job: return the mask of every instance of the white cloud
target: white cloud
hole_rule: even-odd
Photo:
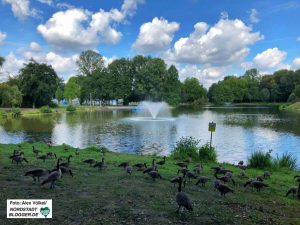
[[[237,19],[233,20],[224,19],[220,19],[217,24],[209,28],[208,24],[202,22],[198,23],[194,26],[195,30],[187,37],[181,38],[174,44],[174,48],[168,51],[165,57],[172,61],[176,61],[181,63],[200,64],[212,67],[225,66],[241,62],[249,53],[249,46],[264,38],[259,32],[252,32],[251,27],[246,26],[242,21]]]
[[[250,21],[253,23],[257,23],[261,20],[258,18],[258,11],[257,10],[253,8],[253,9],[250,10]]]
[[[2,81],[6,79],[8,76],[12,75],[16,75],[18,72],[20,68],[22,68],[25,61],[16,57],[14,53],[10,52],[6,57],[5,55],[5,61],[2,69],[3,73],[0,74],[0,82],[2,79]]]
[[[300,35],[297,39],[297,41],[300,41]]]
[[[270,49],[270,48],[258,54],[254,57],[253,62],[259,69],[267,69],[278,68],[278,66],[282,64],[283,60],[286,58],[287,54],[286,52],[282,51],[277,48],[274,48]]]
[[[39,44],[35,42],[31,42],[30,45],[30,49],[33,51],[41,51],[42,49],[40,45]]]
[[[40,24],[37,29],[50,45],[54,46],[58,50],[82,50],[95,47],[102,40],[109,43],[115,44],[121,40],[122,33],[116,30],[115,25],[125,22],[126,18],[133,15],[135,12],[138,4],[143,2],[140,0],[124,0],[121,10],[116,9],[112,9],[109,11],[105,11],[101,8],[98,12],[94,13],[87,10],[76,8],[68,9],[65,11],[56,12],[45,24]]]
[[[7,35],[6,33],[2,32],[0,32],[0,46],[4,44],[4,40],[6,39]]]
[[[45,4],[49,4],[47,5],[51,6],[53,5],[53,1],[51,0],[36,0],[39,2]]]
[[[229,18],[229,15],[227,11],[224,11],[220,13],[220,18],[226,20]]]
[[[133,45],[133,49],[134,48],[139,52],[145,53],[149,53],[158,51],[167,50],[170,46],[171,41],[173,40],[174,34],[178,30],[180,25],[176,22],[167,22],[169,21],[163,18],[158,19],[160,18],[155,17],[151,22],[144,23],[140,28],[140,32],[138,37],[136,41]]]
[[[1,1],[5,4],[10,4],[11,6],[12,11],[15,16],[20,20],[24,20],[29,16],[37,16],[38,12],[36,9],[30,9],[30,4],[29,0],[3,0]]]
[[[298,70],[300,67],[300,57],[298,57],[293,60],[293,64]]]

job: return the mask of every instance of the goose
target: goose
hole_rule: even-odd
[[[180,168],[182,169],[178,169],[177,174],[177,176],[180,172],[181,173],[185,176],[186,174],[189,170],[186,168]]]
[[[42,156],[38,156],[37,159],[39,159],[43,160],[44,163],[47,158],[48,160],[48,155],[40,155]]]
[[[155,168],[155,159],[153,159],[152,162],[152,167],[147,168],[143,171],[143,175],[144,174],[148,173],[154,170]]]
[[[34,154],[38,155],[38,154],[42,151],[36,148],[34,147],[36,146],[32,146],[32,150]]]
[[[129,166],[126,166],[125,170],[127,174],[131,175],[132,173],[132,167],[128,165]]]
[[[197,177],[193,172],[189,171],[188,170],[184,176],[187,176],[189,180],[189,182],[191,178],[196,179],[197,179]]]
[[[198,176],[203,168],[202,165],[198,164],[196,166],[195,164],[193,171],[196,173],[194,174],[198,174]]]
[[[174,164],[180,167],[186,167],[187,169],[188,163],[184,162],[178,162]]]
[[[216,173],[215,175],[215,177],[217,180],[224,181],[222,182],[226,183],[230,181],[232,181],[232,182],[235,186],[235,182],[234,179],[228,176],[226,176],[218,177]]]
[[[96,160],[94,159],[86,159],[88,160],[84,160],[83,163],[86,163],[90,165],[91,166],[96,163]]]
[[[210,179],[208,177],[204,176],[200,176],[198,179],[198,180],[195,185],[197,185],[201,183],[202,186],[206,186],[205,185]]]
[[[146,163],[139,163],[132,166],[136,168],[137,168],[138,171],[144,171],[147,167]]]
[[[94,166],[94,167],[98,167],[99,170],[104,168],[105,166],[104,159],[103,156],[101,162],[97,162]]]
[[[160,165],[164,165],[166,161],[166,155],[165,157],[164,155],[163,160],[157,162],[156,164]]]
[[[24,176],[31,176],[33,179],[35,183],[36,181],[36,177],[39,183],[40,181],[40,177],[44,176],[51,173],[51,171],[43,169],[32,169],[34,170],[30,170],[25,173]]]
[[[239,161],[238,164],[239,166],[243,166],[244,165],[244,161]]]
[[[256,179],[258,181],[263,182],[264,180],[263,176],[257,176]]]
[[[179,184],[181,178],[182,180],[182,177],[178,176],[173,178],[169,181],[175,185],[175,183],[178,183]],[[185,187],[186,183],[186,182],[185,178],[183,182],[183,187]]]
[[[51,158],[53,157],[57,158],[57,155],[55,153],[51,152],[47,152],[47,154],[46,155]]]
[[[60,159],[58,159],[57,162],[57,166],[55,171],[51,172],[49,176],[48,175],[47,179],[44,180],[41,185],[43,185],[47,183],[50,183],[51,181],[50,189],[54,188],[55,182],[61,178],[62,173],[59,165]]]
[[[73,177],[74,176],[72,171],[71,168],[63,166],[60,166],[61,173],[64,174],[69,174]],[[52,172],[57,171],[57,168],[56,168],[51,171]]]
[[[272,174],[272,173],[268,171],[264,171],[263,176],[265,179],[270,178]]]
[[[14,160],[17,164],[17,166],[20,162],[21,166],[23,161],[25,161],[27,164],[28,162],[28,160],[24,157],[24,153],[22,152],[21,151],[20,155],[16,155],[12,157],[12,163]]]
[[[260,181],[254,180],[250,180],[248,181],[244,184],[244,188],[245,187],[249,185],[249,186],[254,188],[258,191],[256,192],[260,192],[260,190],[264,187],[268,187],[270,186]]]
[[[59,166],[68,167],[69,167],[70,162],[70,158],[74,156],[70,155],[69,155],[67,160],[69,161],[59,164],[61,165]]]
[[[246,177],[246,175],[245,171],[240,171],[239,177],[240,176],[242,178]]]
[[[182,182],[183,180],[181,176],[179,179],[178,193],[176,195],[176,201],[178,205],[178,210],[177,208],[176,213],[180,213],[179,212],[181,208],[182,207],[186,208],[189,211],[193,211],[193,208],[192,203],[190,199],[186,193],[181,191],[182,187]]]
[[[13,164],[14,158],[18,157],[16,156],[21,156],[19,155],[24,154],[22,151],[14,150],[13,155],[9,156],[9,159],[13,160],[12,161]]]
[[[123,162],[119,164],[118,167],[123,167],[124,169],[130,164],[127,162]]]
[[[216,189],[220,192],[221,196],[224,196],[224,198],[226,194],[232,192],[230,193],[234,193],[234,190],[230,188],[224,184],[219,183],[217,184],[216,185]]]
[[[294,197],[296,195],[298,191],[298,187],[292,187],[290,188],[289,188],[286,194],[286,198],[290,193],[292,193]]]

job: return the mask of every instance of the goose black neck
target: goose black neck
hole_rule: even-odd
[[[57,169],[59,169],[59,165],[60,159],[58,159],[57,164]]]

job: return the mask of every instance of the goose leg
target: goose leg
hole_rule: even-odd
[[[176,213],[179,213],[181,206],[179,204],[178,210],[177,208]]]

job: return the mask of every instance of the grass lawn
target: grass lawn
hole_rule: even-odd
[[[56,159],[49,159],[44,163],[36,158],[29,143],[22,143],[22,147],[29,164],[19,165],[8,159],[17,145],[0,145],[0,224],[28,224],[32,225],[49,224],[61,225],[66,224],[86,224],[90,225],[109,224],[185,224],[189,225],[210,224],[300,224],[300,201],[293,196],[285,197],[285,193],[289,187],[298,185],[292,180],[296,172],[288,171],[273,171],[272,177],[264,182],[271,186],[258,192],[249,187],[244,189],[243,185],[247,179],[238,177],[239,169],[231,165],[223,165],[234,171],[234,178],[236,182],[236,186],[229,184],[235,192],[224,197],[220,197],[219,193],[213,190],[212,184],[214,180],[210,167],[217,164],[205,163],[202,175],[210,176],[211,180],[205,187],[195,186],[196,180],[188,182],[184,190],[189,196],[193,202],[194,212],[185,211],[178,214],[175,212],[177,208],[175,197],[177,190],[169,180],[176,176],[178,167],[174,165],[175,161],[168,157],[165,165],[160,167],[159,171],[164,179],[154,181],[140,171],[134,171],[131,176],[116,165],[126,160],[132,165],[138,162],[145,162],[150,166],[153,158],[160,160],[159,157],[124,154],[111,152],[105,153],[105,160],[108,168],[102,171],[82,163],[83,159],[94,158],[100,161],[102,153],[89,149],[80,151],[80,155],[76,157],[74,149],[64,150],[64,146],[55,146],[50,149],[44,144],[34,144],[44,152],[53,151],[60,157],[65,157],[72,154],[70,167],[73,171],[74,177],[65,174],[53,190],[49,189],[49,184],[42,186],[38,183],[34,183],[31,177],[22,176],[27,170],[35,168],[43,168],[50,169],[55,167]],[[44,220],[6,219],[6,199],[53,199],[53,219]],[[263,174],[262,170],[250,169],[246,171],[247,176],[252,177]],[[193,162],[189,167],[193,168]]]

